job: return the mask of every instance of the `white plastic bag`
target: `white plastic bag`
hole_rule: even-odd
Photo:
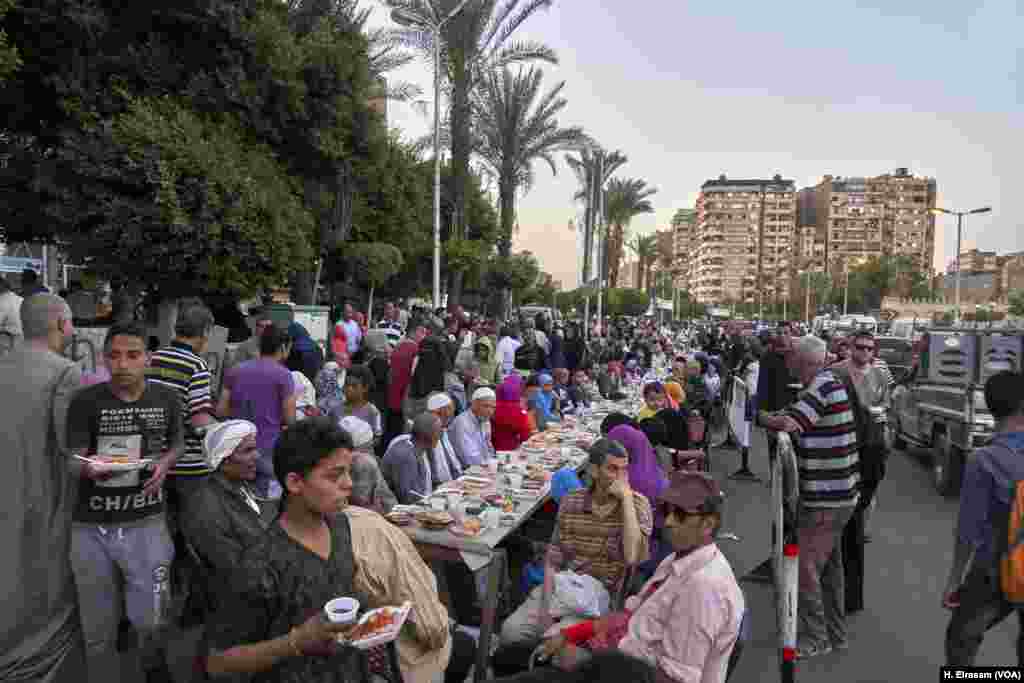
[[[569,571],[558,572],[554,578],[554,586],[549,608],[551,616],[556,619],[572,616],[588,618],[596,618],[608,613],[610,606],[610,594],[602,583],[593,577]]]

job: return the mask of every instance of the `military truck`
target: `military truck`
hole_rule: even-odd
[[[921,353],[914,366],[899,381],[894,390],[888,422],[891,441],[896,448],[904,448],[907,443],[929,450],[935,489],[944,496],[955,496],[959,491],[964,466],[974,450],[990,441],[994,430],[994,420],[985,403],[983,388],[989,377],[1005,370],[1020,371],[1024,344],[1024,328],[983,329],[963,326],[950,328],[929,328],[920,341]]]

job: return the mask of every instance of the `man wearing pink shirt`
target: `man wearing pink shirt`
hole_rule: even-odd
[[[722,683],[726,680],[731,656],[738,640],[746,603],[729,563],[714,542],[721,520],[722,493],[716,482],[702,472],[680,471],[672,475],[669,485],[658,497],[665,517],[664,537],[676,551],[664,560],[639,593],[627,600],[625,611],[563,629],[545,643],[545,652],[559,655],[558,661],[569,666],[587,656],[574,648],[578,644],[595,651],[614,647],[657,668],[659,681],[678,683]]]

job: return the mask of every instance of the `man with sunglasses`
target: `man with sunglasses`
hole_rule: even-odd
[[[562,666],[588,656],[572,648],[573,644],[585,644],[592,649],[616,648],[658,668],[661,680],[710,683],[726,681],[731,657],[738,640],[745,607],[744,597],[729,563],[713,540],[721,524],[724,497],[717,483],[703,472],[677,471],[657,500],[666,520],[662,533],[674,551],[659,566],[652,577],[637,594],[627,599],[624,611],[601,619],[588,621],[563,629],[544,643],[545,654],[558,656]]]

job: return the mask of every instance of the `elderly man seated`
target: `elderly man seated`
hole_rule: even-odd
[[[411,433],[395,437],[389,445],[381,464],[381,471],[401,504],[415,504],[420,502],[424,496],[429,496],[435,485],[433,479],[431,463],[434,451],[440,441],[442,430],[441,421],[433,414],[427,412],[417,415],[414,420]]]
[[[470,408],[457,417],[451,424],[451,437],[457,456],[465,468],[484,463],[495,456],[495,450],[492,439],[491,419],[496,409],[496,394],[492,388],[479,388],[473,394]]]
[[[205,585],[211,587],[225,584],[238,565],[242,554],[262,537],[277,512],[277,502],[258,498],[251,487],[257,476],[256,460],[261,456],[256,441],[257,427],[247,420],[229,420],[212,426],[205,435],[204,444],[206,464],[214,473],[201,481],[192,496],[181,500],[180,522],[184,536],[210,573],[205,579]],[[207,591],[209,600],[217,601],[216,591]]]
[[[609,439],[600,439],[590,448],[588,465],[591,484],[586,488],[576,490],[563,497],[545,564],[543,585],[534,588],[526,600],[504,623],[501,630],[501,648],[493,660],[495,673],[500,676],[513,674],[524,668],[525,657],[539,642],[554,620],[550,612],[550,600],[555,573],[567,564],[600,580],[613,596],[619,591],[628,566],[634,566],[648,559],[653,520],[651,505],[643,495],[632,490],[628,481],[629,456],[622,445]]]
[[[659,566],[653,576],[638,593],[627,600],[625,610],[596,620],[585,621],[561,630],[544,643],[545,654],[556,655],[555,665],[572,668],[591,651],[615,648],[647,662],[659,670],[659,679],[685,683],[725,683],[732,653],[737,643],[746,602],[729,563],[713,541],[721,523],[721,509],[724,498],[718,484],[708,476],[700,472],[680,471],[673,474],[669,486],[658,497],[666,518],[663,535],[674,551]],[[578,644],[584,645],[587,649],[576,650]]]
[[[382,475],[374,449],[375,436],[372,427],[366,422],[355,416],[348,416],[340,419],[340,425],[352,438],[353,443],[352,474],[352,493],[349,499],[351,505],[369,509],[383,515],[387,514],[399,502]]]
[[[432,468],[433,484],[436,486],[458,478],[463,475],[463,467],[457,456],[448,431],[454,412],[454,403],[451,397],[445,393],[440,392],[429,395],[427,402],[427,409],[441,421],[442,433],[437,446],[435,447],[431,464]]]

